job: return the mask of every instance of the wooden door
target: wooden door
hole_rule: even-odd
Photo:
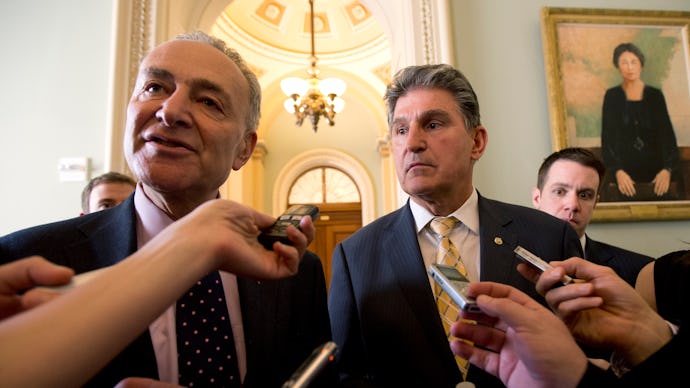
[[[362,224],[361,219],[361,203],[330,203],[328,204],[318,204],[320,210],[320,214],[318,218],[314,223],[316,228],[316,234],[314,239],[308,248],[319,256],[322,262],[327,285],[327,288],[330,284],[331,272],[331,260],[333,251],[337,243],[342,241],[361,228]]]

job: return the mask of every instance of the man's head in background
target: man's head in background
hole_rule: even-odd
[[[581,238],[585,234],[585,230],[591,219],[594,209],[599,197],[599,189],[605,173],[605,165],[590,151],[583,148],[571,147],[553,153],[546,158],[539,169],[537,187],[533,189],[532,198],[534,207],[570,223]]]
[[[82,215],[102,210],[116,206],[126,199],[134,190],[136,186],[136,181],[132,178],[126,175],[116,172],[108,172],[91,179],[82,192],[81,201],[82,199]]]

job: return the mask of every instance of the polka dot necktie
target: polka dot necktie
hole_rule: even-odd
[[[176,324],[178,359],[179,384],[188,387],[205,387],[209,386],[228,387],[240,387],[240,379],[233,336],[222,285],[219,273],[215,271],[200,280],[177,301],[176,314]]]
[[[450,232],[459,220],[454,217],[435,217],[429,224],[432,231],[441,237],[436,256],[436,263],[452,266],[456,268],[463,276],[467,276],[467,271],[463,263],[458,250],[449,237]],[[459,308],[441,288],[438,284],[434,283],[434,294],[439,312],[446,335],[450,339],[450,328],[451,324],[459,319]],[[464,378],[466,377],[469,366],[468,361],[458,356],[455,356],[456,362]]]

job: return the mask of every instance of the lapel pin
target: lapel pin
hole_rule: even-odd
[[[501,237],[495,237],[494,239],[494,243],[497,245],[502,245],[503,243],[503,241]]]

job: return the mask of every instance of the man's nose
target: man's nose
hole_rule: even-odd
[[[579,199],[577,193],[573,192],[574,193],[569,193],[565,195],[564,200],[566,209],[568,210],[575,211],[579,209]]]
[[[186,127],[190,125],[191,121],[190,110],[191,102],[188,96],[181,89],[177,89],[162,102],[160,109],[156,113],[156,117],[165,125],[169,127]]]
[[[427,144],[426,135],[422,128],[418,125],[413,123],[410,126],[408,130],[407,140],[406,143],[408,150],[412,151],[417,152],[426,148]]]

